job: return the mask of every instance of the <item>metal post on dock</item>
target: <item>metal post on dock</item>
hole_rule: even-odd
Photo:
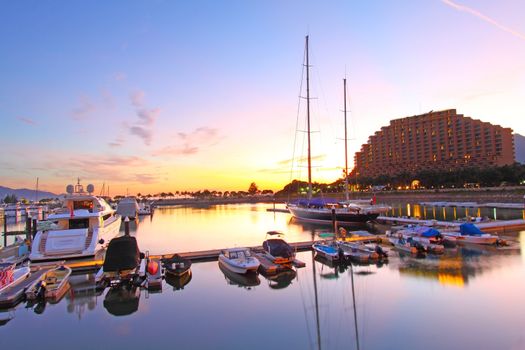
[[[331,209],[332,219],[332,225],[334,234],[338,235],[337,234],[337,223],[336,219],[335,208],[333,208]]]
[[[8,246],[7,245],[7,220],[4,212],[3,222],[4,238],[4,247]]]
[[[130,221],[128,217],[126,217],[124,221],[125,235],[128,236],[130,235],[129,222]]]
[[[31,217],[28,215],[26,219],[26,229],[25,227],[26,235],[26,239],[30,239],[32,230],[31,223]]]
[[[32,232],[31,236],[32,240],[36,235],[37,231],[37,220],[36,218],[32,220]]]

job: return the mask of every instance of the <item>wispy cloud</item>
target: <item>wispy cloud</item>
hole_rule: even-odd
[[[155,156],[192,155],[197,153],[204,147],[209,147],[218,143],[220,139],[218,128],[200,127],[189,133],[181,132],[178,133],[178,139],[175,145],[171,145],[155,151],[151,154]]]
[[[144,91],[140,90],[136,90],[130,94],[130,97],[132,105],[138,108],[140,108],[143,106],[145,94]]]
[[[85,119],[88,115],[96,110],[96,106],[95,105],[87,95],[81,95],[79,98],[79,105],[72,110],[73,119],[77,120],[81,120]]]
[[[119,147],[123,145],[124,141],[123,139],[119,138],[118,138],[113,141],[108,143],[109,146],[113,148]]]
[[[491,17],[487,16],[476,10],[467,6],[461,5],[450,0],[440,0],[445,4],[459,11],[463,11],[475,16],[495,26],[500,29],[513,35],[521,39],[525,39],[525,34],[508,27],[500,23]]]
[[[67,179],[78,176],[86,178],[97,179],[104,179],[108,181],[119,182],[130,182],[153,183],[160,179],[160,174],[145,172],[144,169],[150,168],[154,165],[150,161],[141,157],[133,156],[125,156],[105,155],[101,156],[93,154],[85,154],[46,160],[42,164],[36,165],[48,169],[56,169],[52,175],[56,177]],[[138,173],[131,169],[140,169],[143,171]]]
[[[19,119],[18,120],[28,125],[32,125],[33,126],[37,124],[35,121],[29,118],[24,117],[20,116],[19,116],[15,118]]]
[[[277,163],[278,165],[283,166],[291,165],[293,161],[294,164],[305,163],[308,161],[307,157],[302,157],[295,159],[290,159],[282,160]],[[322,161],[326,159],[326,154],[321,154],[319,155],[315,155],[311,157],[312,162],[313,161]]]
[[[131,103],[136,109],[136,115],[138,118],[133,125],[128,127],[130,133],[142,139],[146,145],[150,145],[153,139],[153,128],[156,121],[162,110],[158,108],[153,108],[149,109],[144,107],[144,102],[145,94],[143,90],[138,90],[131,93],[130,96]]]
[[[126,79],[127,77],[128,76],[124,73],[122,72],[118,72],[113,75],[113,79],[117,81],[122,81]]]

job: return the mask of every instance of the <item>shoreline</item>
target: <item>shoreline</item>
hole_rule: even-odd
[[[350,199],[371,199],[375,194],[377,202],[408,201],[425,201],[476,202],[480,204],[493,202],[504,203],[518,203],[523,204],[525,201],[525,187],[503,188],[462,189],[417,190],[405,191],[392,191],[366,192],[350,193]],[[287,202],[289,198],[285,196],[255,196],[251,197],[231,198],[205,198],[199,199],[193,198],[155,200],[152,204],[158,207],[176,205],[199,206],[205,206],[231,204],[256,204],[254,203],[282,204]],[[334,198],[344,198],[344,193],[328,193],[323,197]]]

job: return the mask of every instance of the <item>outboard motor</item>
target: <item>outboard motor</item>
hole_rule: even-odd
[[[418,253],[425,253],[426,251],[425,247],[419,242],[415,242],[414,241],[413,246],[417,248]]]
[[[379,257],[382,258],[387,258],[388,256],[388,254],[378,245],[376,245],[375,248],[375,252],[378,253]]]
[[[338,251],[339,261],[344,261],[345,257],[343,249],[340,247],[339,246]]]

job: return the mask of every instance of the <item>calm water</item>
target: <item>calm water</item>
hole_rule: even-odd
[[[0,328],[0,345],[4,348],[26,348],[129,349],[158,347],[184,349],[435,349],[525,349],[525,260],[519,250],[499,251],[492,249],[459,249],[447,250],[445,257],[417,259],[392,253],[389,264],[381,266],[358,266],[335,269],[313,260],[311,252],[300,253],[298,257],[307,263],[306,267],[271,281],[262,276],[248,281],[225,275],[214,261],[192,265],[192,279],[180,290],[165,282],[161,293],[148,293],[143,291],[112,293],[107,290],[100,294],[81,290],[90,285],[90,276],[75,276],[72,283],[77,292],[68,295],[58,303],[28,307],[22,303],[16,309],[0,313],[0,319],[13,318]],[[141,250],[149,250],[151,254],[259,244],[264,240],[266,231],[276,229],[286,232],[288,241],[310,240],[313,228],[289,222],[289,214],[265,212],[268,205],[246,205],[214,206],[207,208],[174,208],[157,210],[152,218],[143,218],[132,231],[138,238]],[[515,234],[525,249],[525,231]]]

